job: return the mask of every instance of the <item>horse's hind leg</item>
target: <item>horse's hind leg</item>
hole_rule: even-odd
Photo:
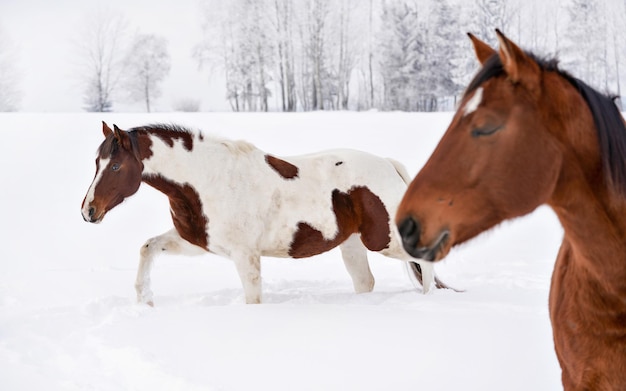
[[[370,269],[367,257],[367,250],[360,238],[360,234],[353,234],[345,241],[340,246],[345,266],[352,279],[355,291],[357,293],[372,292],[375,282],[375,281]]]
[[[230,254],[234,262],[242,284],[245,296],[246,304],[260,304],[262,299],[262,288],[260,256],[244,254]]]
[[[407,271],[411,280],[416,279],[418,283],[422,285],[423,291],[425,293],[429,293],[434,286],[436,286],[435,281],[436,278],[434,270],[434,265],[432,262],[424,261],[419,261],[412,259],[407,261]]]
[[[163,253],[189,255],[199,255],[205,253],[203,249],[185,241],[174,228],[164,234],[148,239],[140,249],[140,261],[135,286],[138,302],[153,306],[153,294],[150,288],[151,282],[150,275],[153,262],[156,256]]]

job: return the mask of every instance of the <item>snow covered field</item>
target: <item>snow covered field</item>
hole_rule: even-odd
[[[263,259],[264,305],[247,305],[232,261],[209,255],[195,258],[160,257],[153,272],[154,308],[135,304],[134,282],[139,247],[145,240],[170,228],[167,199],[145,184],[133,198],[111,212],[99,226],[83,222],[79,206],[95,171],[95,151],[102,139],[101,119],[125,129],[146,123],[170,122],[199,128],[222,136],[249,140],[265,151],[285,156],[347,146],[398,159],[414,175],[430,154],[450,120],[451,114],[365,113],[336,112],[285,114],[184,113],[140,114],[0,114],[0,197],[0,390],[504,390],[560,390],[560,372],[554,351],[547,307],[550,274],[563,232],[551,210],[543,207],[524,218],[503,225],[454,251],[446,260],[436,266],[441,279],[466,292],[438,291],[426,296],[413,289],[400,262],[371,254],[370,261],[376,284],[373,292],[356,296],[337,250],[307,260]]]

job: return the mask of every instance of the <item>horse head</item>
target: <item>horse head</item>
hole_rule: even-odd
[[[96,162],[96,172],[92,183],[87,192],[82,204],[82,215],[85,221],[99,223],[108,212],[138,190],[142,180],[143,163],[139,157],[136,143],[131,133],[121,130],[115,125],[113,130],[103,121],[103,132],[105,139],[99,147]]]
[[[564,151],[559,130],[564,128],[558,115],[548,115],[560,104],[558,95],[546,95],[546,85],[573,96],[584,107],[582,99],[564,78],[545,68],[531,55],[527,54],[498,30],[499,48],[498,52],[470,34],[476,56],[483,67],[469,85],[449,126],[430,158],[409,186],[397,212],[396,220],[405,250],[414,257],[434,261],[442,259],[454,245],[464,242],[505,220],[526,214],[547,201],[553,194],[562,169]],[[591,137],[583,141],[592,145],[596,142]],[[558,109],[567,112],[573,105]]]

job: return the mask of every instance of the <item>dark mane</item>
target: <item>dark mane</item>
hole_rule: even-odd
[[[572,77],[569,81],[575,86],[586,102],[592,113],[597,132],[602,158],[603,167],[607,181],[616,191],[622,195],[626,195],[626,125],[623,118],[616,105],[613,97],[602,94],[582,81]]]
[[[174,132],[187,133],[191,134],[192,132],[191,130],[183,126],[178,125],[174,124],[154,123],[155,124],[150,124],[142,126],[132,128],[127,132],[133,132],[135,131],[151,133],[160,132],[167,132],[165,133]]]
[[[608,184],[622,195],[626,195],[626,125],[620,112],[614,102],[615,96],[600,93],[582,81],[559,69],[557,59],[544,59],[527,52],[530,57],[545,71],[554,71],[564,78],[581,94],[591,111],[596,129],[602,158],[603,169]],[[505,74],[499,55],[494,55],[486,61],[481,69],[470,83],[465,92],[464,96],[472,92],[488,80]]]
[[[185,146],[190,151],[193,144],[193,133],[190,129],[174,124],[150,124],[143,126],[131,128],[127,131],[130,140],[133,153],[138,153],[139,149],[138,140],[138,135],[144,133],[153,134],[160,138],[171,146],[173,145],[173,140],[178,139],[182,139]],[[116,155],[120,148],[118,140],[111,133],[103,142],[98,149],[97,154],[102,158],[107,158]]]
[[[160,123],[156,124],[152,124],[133,128],[128,131],[131,136],[141,133],[146,133],[154,135],[161,139],[171,147],[174,145],[175,140],[181,140],[186,150],[191,151],[193,148],[194,132],[185,127],[173,124],[165,124]],[[202,134],[198,135],[202,140]],[[131,137],[132,139],[136,137]]]

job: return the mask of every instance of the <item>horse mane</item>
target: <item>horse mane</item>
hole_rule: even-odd
[[[557,58],[546,59],[539,57],[532,53],[526,52],[539,66],[542,70],[555,72],[568,81],[581,95],[591,111],[596,129],[602,160],[602,166],[608,184],[620,194],[626,195],[626,124],[615,103],[616,96],[601,93],[580,80],[574,77],[567,72],[559,69]],[[467,87],[464,96],[468,95],[489,79],[504,75],[505,73],[500,57],[495,53],[486,61],[481,69]]]
[[[186,127],[174,124],[155,123],[130,129],[128,133],[132,135],[138,132],[144,132],[154,134],[161,137],[169,137],[178,135],[186,137],[180,137],[186,139],[190,150],[194,141],[192,141],[193,136],[196,132]],[[257,148],[252,144],[243,140],[231,140],[214,136],[210,136],[208,137],[201,132],[198,132],[199,140],[212,142],[215,144],[220,144],[227,148],[233,155],[242,155],[250,152]]]
[[[192,134],[194,132],[188,128],[183,126],[170,123],[154,123],[146,125],[132,128],[127,132],[135,132],[135,131],[152,133],[157,132],[171,132]]]

